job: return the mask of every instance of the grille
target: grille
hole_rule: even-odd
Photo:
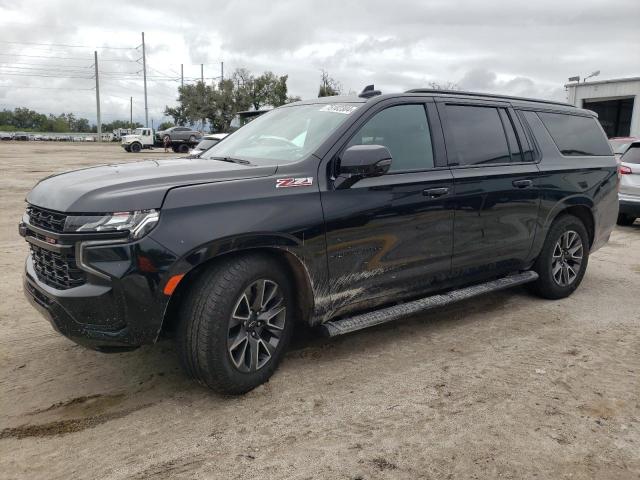
[[[79,286],[85,283],[85,273],[77,267],[74,254],[65,255],[47,250],[32,244],[31,243],[30,248],[35,271],[40,281],[48,285],[57,289],[64,290]]]
[[[29,217],[29,222],[33,225],[48,230],[60,233],[63,232],[65,221],[67,217],[65,214],[43,209],[29,205],[26,210]]]

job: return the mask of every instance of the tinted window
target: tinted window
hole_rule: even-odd
[[[538,112],[538,115],[546,127],[561,153],[566,156],[603,155],[611,155],[611,149],[604,135],[595,118],[564,114]]]
[[[450,165],[467,165],[501,163],[510,163],[510,152],[502,122],[497,109],[490,107],[446,105],[448,130],[447,135],[447,144]]]
[[[621,161],[627,163],[640,164],[640,144],[636,144],[629,148],[626,153],[622,156]]]
[[[393,158],[390,171],[401,171],[433,168],[434,164],[433,153],[430,133],[425,110],[423,105],[398,105],[384,110],[378,113],[367,122],[350,141],[348,146],[369,144],[387,146]]]
[[[535,157],[534,153],[534,149],[530,139],[526,136],[523,129],[526,122],[523,120],[522,116],[526,116],[527,112],[519,111],[513,119],[517,124],[517,128],[520,133],[521,147],[523,154],[523,158],[525,162],[530,162],[534,161]]]
[[[509,115],[505,109],[499,109],[499,113],[507,136],[511,158],[512,162],[522,162],[522,154],[520,150],[520,146],[517,139],[514,128],[513,124]]]

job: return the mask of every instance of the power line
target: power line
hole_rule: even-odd
[[[59,78],[68,78],[87,79],[91,79],[95,77],[91,76],[81,76],[59,75],[54,75],[38,74],[16,73],[2,72],[2,75],[16,76],[35,77]]]
[[[37,58],[42,58],[49,59],[49,58],[70,60],[74,60],[91,61],[91,57],[65,57],[49,55],[46,56],[42,55],[13,54],[6,53],[0,53],[0,56],[20,57]],[[135,63],[138,60],[126,59],[117,59],[101,59],[101,61],[124,62],[131,62]]]
[[[0,69],[8,69],[31,72],[40,72],[44,71],[54,73],[58,72],[67,73],[89,73],[86,67],[62,67],[60,68],[43,66],[45,67],[31,67],[16,65],[2,64],[4,65],[0,65]]]
[[[42,46],[55,47],[78,48],[102,49],[119,50],[136,50],[140,47],[111,47],[107,46],[99,47],[95,47],[84,45],[57,44],[53,43],[44,43],[26,42],[4,41],[0,41],[2,44],[25,45]]]
[[[95,88],[79,88],[57,87],[50,87],[28,86],[5,85],[0,85],[0,87],[6,87],[14,89],[33,89],[52,90],[56,90],[79,91],[91,91]]]
[[[62,64],[54,63],[36,63],[16,62],[11,62],[11,65],[16,65],[39,66],[43,66],[60,67],[81,68],[92,68],[93,65],[86,66],[76,65]],[[0,65],[10,65],[6,62],[0,61]]]

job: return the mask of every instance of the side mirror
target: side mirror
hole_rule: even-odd
[[[346,149],[343,153],[340,160],[339,176],[342,180],[337,188],[347,188],[362,178],[380,176],[386,174],[390,169],[392,162],[392,157],[390,151],[385,146],[377,145],[355,145]]]

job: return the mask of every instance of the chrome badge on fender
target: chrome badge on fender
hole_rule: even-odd
[[[280,188],[299,187],[311,186],[313,182],[313,177],[301,177],[299,178],[281,178],[276,180],[276,188]]]

